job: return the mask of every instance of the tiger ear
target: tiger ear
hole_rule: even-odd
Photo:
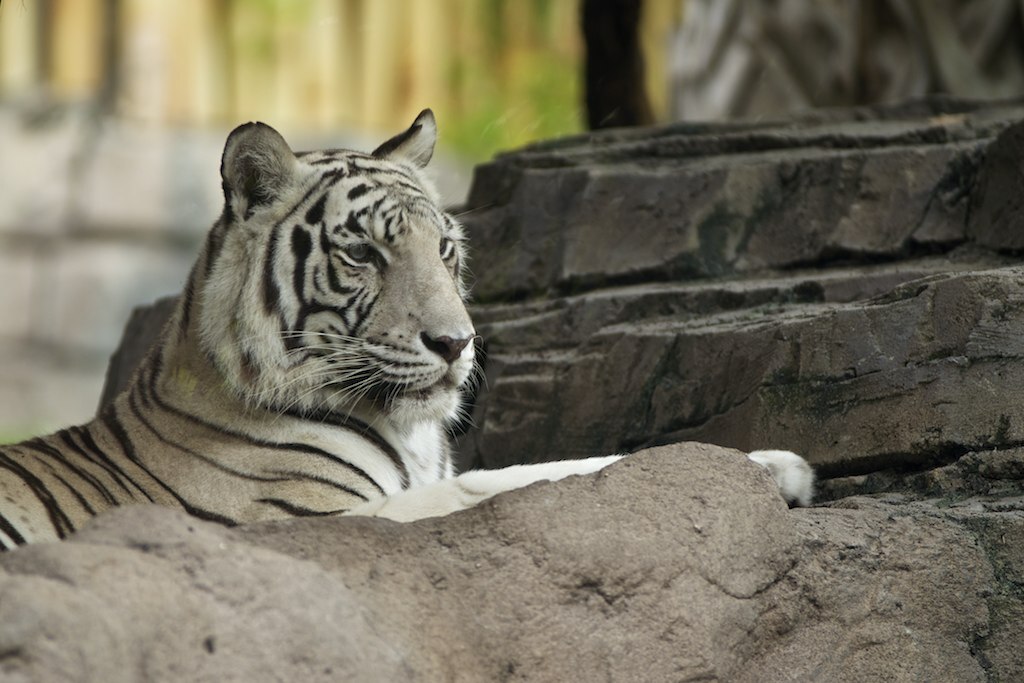
[[[382,144],[373,151],[373,156],[381,158],[396,158],[410,161],[420,168],[426,167],[432,157],[437,137],[437,129],[434,115],[430,109],[425,109],[416,118],[411,126],[405,131],[393,137]]]
[[[296,157],[282,136],[274,128],[259,122],[250,122],[237,127],[231,132],[226,141],[221,163],[221,178],[227,205],[246,216],[250,215],[255,207],[273,202],[292,181],[297,163]]]

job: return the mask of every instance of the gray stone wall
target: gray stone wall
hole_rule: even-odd
[[[89,419],[94,412],[108,358],[119,338],[127,315],[135,305],[180,290],[200,239],[218,211],[219,132],[165,131],[121,121],[98,119],[82,108],[25,109],[0,107],[0,137],[3,147],[0,176],[0,321],[0,438],[10,438]]]

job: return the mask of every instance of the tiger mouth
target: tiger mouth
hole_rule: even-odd
[[[418,401],[427,401],[446,391],[456,389],[458,384],[449,376],[447,375],[425,387],[412,387],[398,383],[384,382],[374,388],[370,393],[378,400],[389,403],[399,399],[404,399]]]

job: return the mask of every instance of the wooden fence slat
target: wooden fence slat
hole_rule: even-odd
[[[360,62],[353,67],[365,73],[362,92],[363,104],[360,124],[365,127],[379,127],[393,121],[395,112],[401,104],[398,96],[407,75],[401,72],[409,42],[406,35],[408,27],[404,3],[399,0],[372,0],[363,4],[364,23],[362,27],[363,42]]]
[[[326,86],[331,95],[334,107],[337,113],[337,124],[352,126],[357,125],[361,120],[362,111],[360,102],[363,85],[364,73],[358,67],[362,53],[363,34],[361,30],[362,24],[362,0],[338,0],[339,22],[334,33],[337,50],[335,76]]]
[[[102,32],[100,0],[53,0],[52,46],[50,84],[58,96],[76,99],[82,98],[96,92],[100,84]]]
[[[39,66],[36,59],[37,50],[36,41],[36,23],[38,19],[38,5],[34,2],[8,2],[0,4],[0,88],[9,92],[28,88],[37,83]]]
[[[404,118],[411,120],[422,108],[431,107],[442,120],[447,115],[449,91],[446,75],[450,73],[452,54],[452,11],[453,3],[448,0],[422,0],[412,5],[410,14],[411,28],[411,45],[409,71],[410,87]]]

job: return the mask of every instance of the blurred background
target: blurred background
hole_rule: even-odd
[[[105,368],[132,307],[179,291],[204,233],[220,211],[218,164],[224,137],[237,123],[259,119],[279,129],[296,149],[345,146],[366,150],[406,127],[423,107],[435,109],[442,137],[434,165],[439,187],[452,207],[464,200],[474,166],[500,150],[592,128],[700,120],[775,118],[816,107],[889,102],[936,92],[976,98],[1017,96],[1024,91],[1021,2],[1009,0],[176,0],[0,0],[0,443],[91,418],[96,408]]]

